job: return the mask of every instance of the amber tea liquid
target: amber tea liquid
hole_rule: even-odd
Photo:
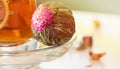
[[[31,18],[34,11],[36,7],[36,3],[35,0],[0,0],[0,44],[6,43],[10,44],[8,43],[15,43],[20,42],[24,41],[22,42],[26,41],[32,37],[31,24]]]

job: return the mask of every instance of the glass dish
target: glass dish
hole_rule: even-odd
[[[0,69],[32,69],[30,68],[34,69],[34,66],[38,65],[43,62],[47,62],[55,59],[61,56],[67,52],[72,45],[74,41],[76,38],[76,34],[74,34],[74,36],[67,42],[63,44],[56,46],[47,46],[43,45],[39,42],[38,42],[33,38],[31,38],[32,36],[31,27],[30,24],[29,25],[29,30],[25,29],[27,28],[25,25],[21,25],[22,27],[26,27],[21,29],[23,30],[27,30],[27,32],[26,31],[22,31],[22,34],[24,33],[27,34],[27,35],[23,35],[25,36],[24,38],[25,40],[20,41],[22,40],[21,39],[20,34],[21,36],[21,33],[19,33],[19,30],[13,30],[13,33],[16,33],[16,36],[11,34],[11,32],[4,33],[8,35],[6,36],[6,35],[5,36],[2,31],[1,33],[3,34],[1,34],[2,36],[0,36],[1,39],[0,40],[3,40],[3,36],[5,37],[4,41],[1,41],[0,44]],[[8,10],[10,14],[11,15],[15,14],[15,11],[19,12],[16,10],[19,9],[20,9],[22,14],[21,15],[26,16],[25,17],[22,17],[18,18],[19,20],[20,18],[23,22],[25,18],[26,19],[26,23],[30,23],[31,23],[30,20],[30,19],[32,12],[35,10],[36,2],[38,6],[41,2],[38,1],[40,0],[1,0],[0,2],[3,2]],[[29,7],[31,11],[32,10],[30,14],[28,13],[30,17],[26,17],[27,16],[28,16],[27,14]],[[14,39],[14,41],[12,39],[17,37],[19,36],[20,38],[20,39],[20,40],[16,39]],[[14,21],[18,22],[16,17],[15,16],[13,21]],[[1,11],[0,9],[1,14],[3,10],[5,10],[3,5],[3,7]],[[1,30],[7,27],[2,26],[4,27],[0,28]],[[28,35],[31,35],[30,37],[26,38],[25,38]],[[10,38],[9,39],[9,41],[7,41],[7,36]],[[9,5],[14,7],[9,8]],[[24,4],[20,6],[20,4],[23,4],[21,3],[26,3]],[[24,8],[22,9],[18,8],[20,7]],[[14,12],[13,13],[14,8],[16,8]],[[25,11],[26,9],[26,12],[23,13],[23,11]],[[12,28],[14,27],[11,24]],[[4,4],[0,4],[1,6]],[[11,8],[13,9],[11,12]],[[14,22],[10,22],[8,23],[12,23]],[[11,40],[14,42],[10,42]],[[19,24],[17,25],[18,27],[19,25]],[[30,30],[30,33],[27,33],[29,32]],[[26,15],[23,15],[25,14],[26,14]],[[11,19],[13,19],[12,17]],[[16,25],[14,26],[16,27]],[[9,29],[8,27],[7,29]],[[27,3],[29,4],[26,4]],[[7,12],[6,13],[7,15]]]
[[[42,44],[33,39],[30,40],[31,43],[32,41],[31,46],[31,47],[28,45],[29,46],[25,45],[21,46],[17,47],[18,46],[11,48],[13,47],[0,47],[1,50],[4,50],[2,51],[0,51],[0,69],[24,69],[28,68],[26,69],[34,68],[34,65],[38,65],[42,62],[47,62],[55,59],[61,56],[68,51],[70,47],[71,47],[73,43],[76,38],[76,37],[75,33],[74,36],[67,42],[61,45],[57,46],[39,46]]]

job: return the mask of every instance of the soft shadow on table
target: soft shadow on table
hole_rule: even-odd
[[[92,61],[91,59],[91,64],[86,66],[87,69],[106,69],[105,65],[102,61],[98,60],[100,61]]]

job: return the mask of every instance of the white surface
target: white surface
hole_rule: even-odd
[[[120,16],[111,15],[103,14],[94,13],[82,12],[74,11],[75,21],[76,21],[77,31],[78,37],[75,43],[74,43],[72,48],[63,56],[53,61],[46,63],[41,64],[41,69],[120,69],[120,38]],[[83,36],[86,36],[84,35],[89,35],[93,36],[93,47],[92,51],[97,52],[101,51],[106,53],[107,54],[98,61],[94,62],[90,60],[90,57],[87,50],[79,51],[76,50],[77,46],[79,46],[79,44],[78,44]],[[93,25],[93,21],[94,19],[98,19],[99,20],[101,24],[100,23],[100,28],[99,30],[95,30]],[[87,67],[90,65],[92,65],[91,67]]]

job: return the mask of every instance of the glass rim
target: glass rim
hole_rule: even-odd
[[[61,44],[57,46],[52,46],[44,48],[32,50],[26,50],[12,51],[0,51],[0,56],[6,56],[19,55],[28,54],[38,52],[52,49],[60,47],[64,45],[70,44],[72,42],[76,39],[76,33],[74,33],[71,39],[67,42],[63,44]]]

